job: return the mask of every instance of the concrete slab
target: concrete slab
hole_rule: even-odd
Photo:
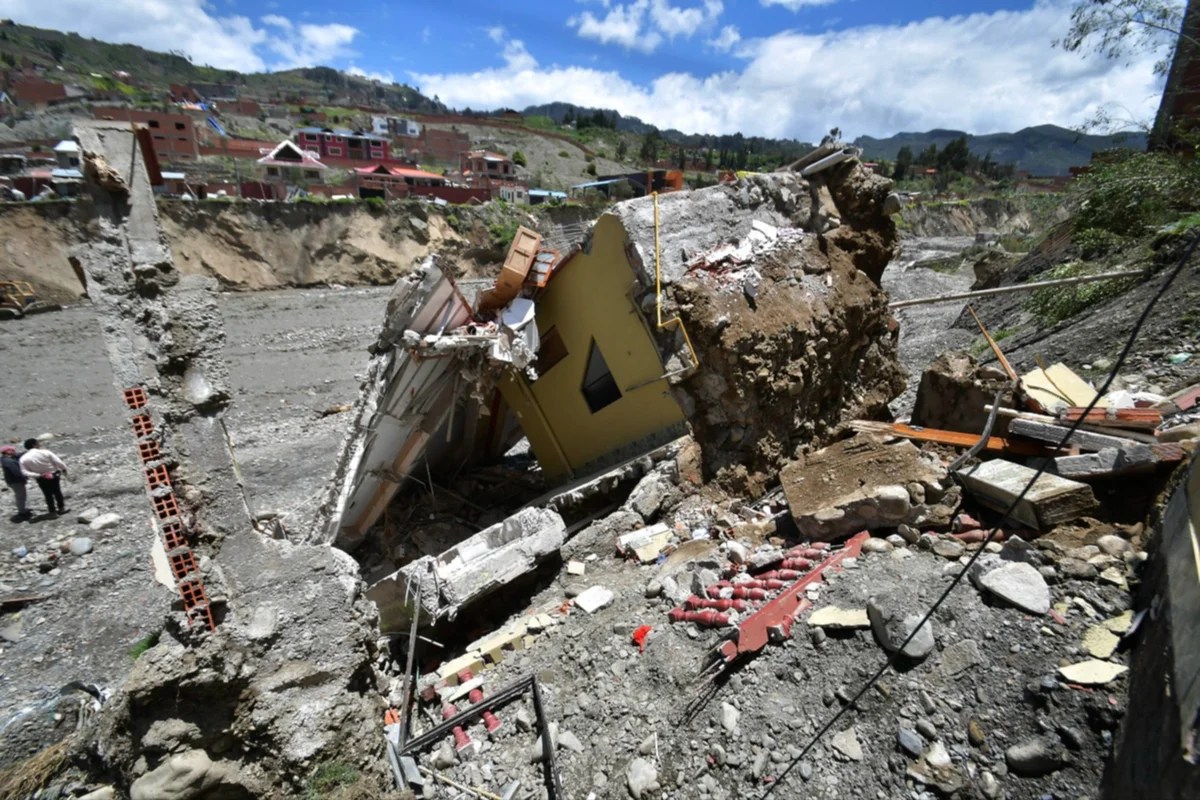
[[[1074,519],[1095,509],[1098,504],[1089,486],[1054,475],[1042,474],[1037,480],[1011,514],[1014,519],[1032,528],[1043,531],[1057,524]],[[957,473],[968,490],[983,504],[1000,511],[1005,511],[1020,494],[1036,471],[1025,466],[998,459],[982,463]]]

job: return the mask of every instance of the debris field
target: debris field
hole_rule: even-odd
[[[5,705],[2,786],[23,797],[284,797],[681,798],[710,797],[1097,798],[1122,742],[1140,628],[1154,624],[1139,597],[1160,507],[1193,456],[1200,414],[1195,386],[1104,395],[1062,362],[1017,370],[993,341],[996,366],[944,351],[924,369],[906,422],[888,410],[905,389],[905,312],[893,313],[880,282],[900,249],[891,184],[863,167],[853,149],[826,145],[782,172],[616,204],[580,242],[552,242],[522,227],[494,281],[459,286],[434,254],[390,291],[362,294],[355,304],[377,301],[380,326],[320,335],[323,361],[350,339],[368,351],[329,379],[340,392],[359,382],[357,401],[309,391],[304,423],[238,407],[243,384],[278,381],[285,406],[304,392],[300,369],[247,358],[252,336],[227,343],[212,284],[176,274],[130,131],[98,123],[81,128],[99,241],[79,254],[116,388],[95,443],[114,459],[111,498],[77,520],[48,520],[55,540],[5,549],[2,636],[16,646],[37,626],[38,592],[80,593],[83,580],[58,578],[98,560],[111,575],[115,546],[144,552],[143,564],[112,580],[130,607],[131,633],[153,630],[131,664],[78,662],[71,687],[38,695],[23,676],[21,707]],[[61,764],[33,783],[33,761],[60,746]],[[154,587],[153,602],[139,601],[135,581]],[[83,456],[101,487],[100,458]]]

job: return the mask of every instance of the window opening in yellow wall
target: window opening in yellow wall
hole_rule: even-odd
[[[567,356],[568,352],[562,339],[557,330],[556,326],[552,326],[545,333],[540,335],[540,341],[537,360],[535,368],[539,376],[543,375]]]
[[[587,367],[582,388],[582,392],[592,413],[597,412],[621,398],[621,392],[599,348],[593,338],[591,342]]]

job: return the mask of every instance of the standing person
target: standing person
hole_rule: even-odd
[[[2,469],[5,482],[15,495],[17,510],[16,519],[21,520],[31,518],[31,513],[27,507],[27,479],[22,470],[16,454],[16,448],[11,446],[0,447],[0,465]]]
[[[39,442],[35,439],[31,438],[24,441],[25,452],[19,460],[21,470],[26,477],[34,477],[45,498],[50,513],[64,513],[66,509],[60,485],[60,476],[66,474],[68,470],[64,462],[55,454],[48,450],[39,448]]]

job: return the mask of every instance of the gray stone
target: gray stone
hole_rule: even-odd
[[[862,748],[857,737],[855,728],[853,726],[836,734],[832,738],[831,743],[834,749],[839,752],[847,758],[854,761],[862,761],[864,756]]]
[[[919,758],[923,751],[924,747],[924,743],[916,732],[907,728],[901,728],[898,732],[897,739],[900,749],[912,758]]]
[[[650,521],[658,511],[666,493],[666,487],[661,476],[656,473],[649,473],[635,487],[629,496],[628,505],[644,519]]]
[[[453,747],[450,741],[444,741],[435,753],[432,760],[433,765],[435,769],[442,770],[449,769],[457,764],[458,760]]]
[[[1005,752],[1005,759],[1008,767],[1012,772],[1025,777],[1037,777],[1047,775],[1067,765],[1067,760],[1055,743],[1044,737],[1036,737],[1009,747]]]
[[[121,522],[121,517],[114,513],[110,512],[95,517],[88,525],[89,529],[93,531],[98,531],[110,529],[115,527]]]
[[[935,741],[929,748],[925,755],[926,762],[932,767],[939,769],[943,769],[951,766],[951,759],[949,753],[941,742]]]
[[[650,796],[658,790],[658,775],[655,766],[649,761],[639,757],[632,760],[628,766],[626,776],[628,789],[631,796],[635,800]]]
[[[870,598],[867,605],[868,616],[875,636],[880,645],[889,652],[896,652],[920,622],[923,615],[923,610],[909,610],[913,607],[896,595],[882,595]],[[904,656],[914,659],[922,659],[932,651],[935,645],[931,620],[926,622],[901,652]]]
[[[938,555],[950,559],[957,559],[961,557],[965,551],[965,546],[956,540],[940,538],[933,543],[933,552]]]
[[[75,799],[77,800],[116,800],[117,796],[114,787],[110,786],[104,786],[91,791],[86,794]]]
[[[77,556],[81,556],[91,552],[93,548],[93,544],[91,539],[87,537],[74,537],[68,541],[68,549],[70,553]]]
[[[80,524],[89,524],[102,514],[98,507],[90,507],[77,514],[76,521]]]
[[[1115,535],[1110,534],[1100,537],[1095,544],[1105,553],[1112,556],[1120,556],[1132,550],[1132,546],[1127,540]]]
[[[131,800],[190,800],[199,796],[223,780],[224,769],[214,764],[206,753],[200,750],[191,750],[168,758],[156,768],[134,781],[130,789]]]
[[[656,579],[652,579],[647,585],[644,593],[646,598],[652,599],[660,596],[663,594],[664,588],[663,583]]]
[[[733,733],[737,728],[741,712],[727,702],[722,702],[720,712],[720,721],[723,728],[729,733]]]
[[[1029,564],[1016,562],[1002,565],[978,575],[977,585],[999,598],[1021,609],[1033,614],[1046,614],[1050,608],[1051,596],[1049,588],[1041,574]]]
[[[557,738],[557,745],[575,753],[582,753],[584,749],[582,743],[577,736],[569,731],[561,731]]]
[[[638,750],[639,755],[651,755],[655,752],[657,745],[657,734],[652,734],[643,739],[639,745]]]
[[[984,657],[980,650],[978,642],[974,640],[963,640],[946,647],[943,653],[940,668],[943,674],[951,677],[959,675],[974,666],[984,662]]]

